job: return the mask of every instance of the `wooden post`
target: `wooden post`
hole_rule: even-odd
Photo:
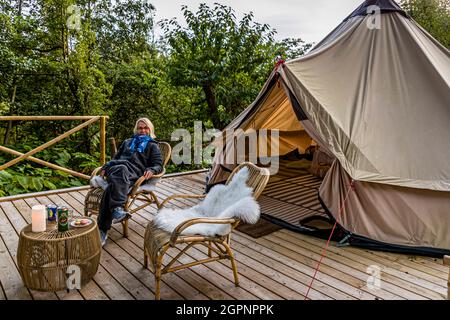
[[[104,116],[103,115],[100,119],[100,161],[102,165],[104,165],[106,161],[106,117]]]
[[[445,266],[446,264],[449,268],[448,282],[447,284],[448,290],[447,299],[450,300],[450,256],[444,256],[444,257],[443,261]]]
[[[110,146],[110,155],[111,159],[115,156],[117,152],[117,148],[115,139],[116,138],[113,137],[109,138]]]
[[[10,120],[7,125],[7,126],[4,139],[4,145],[7,145],[9,142],[9,138],[12,128],[12,120]],[[12,109],[14,105],[15,101],[17,86],[18,85],[14,85],[10,108],[10,113],[12,113]]]

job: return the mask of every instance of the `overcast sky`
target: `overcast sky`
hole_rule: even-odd
[[[212,7],[215,1],[233,8],[239,21],[244,13],[249,13],[250,11],[254,13],[254,21],[268,24],[277,31],[275,38],[279,40],[286,38],[301,38],[307,42],[313,42],[317,43],[323,38],[348,15],[364,1],[362,0],[211,0],[205,0],[201,1],[193,0],[147,0],[156,7],[155,22],[163,19],[176,17],[180,24],[185,25],[181,12],[181,5],[186,4],[190,10],[196,12],[200,3],[207,3]],[[157,26],[155,37],[161,36],[161,31]]]

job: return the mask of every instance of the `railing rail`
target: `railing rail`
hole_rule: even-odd
[[[107,116],[0,116],[0,121],[31,121],[38,120],[36,121],[65,120],[86,120],[85,122],[49,141],[31,150],[26,153],[22,153],[12,149],[0,145],[0,150],[7,153],[18,156],[18,157],[4,164],[0,165],[0,171],[12,166],[27,159],[56,170],[60,170],[75,176],[89,180],[90,176],[84,174],[52,163],[50,163],[31,156],[41,151],[88,126],[98,121],[100,122],[100,161],[103,165],[106,160],[106,122],[109,117]]]

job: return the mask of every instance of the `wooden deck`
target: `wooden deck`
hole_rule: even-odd
[[[228,263],[216,262],[163,276],[162,299],[223,299],[227,300],[238,299],[274,299],[303,300],[315,268],[324,247],[325,241],[283,229],[256,239],[239,232],[234,233],[232,244],[236,255],[241,286],[237,289],[232,282],[232,272]],[[83,213],[83,202],[87,189],[47,195],[41,195],[23,199],[0,202],[0,299],[154,299],[154,280],[151,272],[143,268],[143,238],[145,227],[155,213],[154,207],[139,211],[130,221],[130,235],[127,239],[121,236],[121,226],[113,226],[107,243],[102,252],[100,267],[94,279],[80,290],[45,293],[29,290],[23,286],[17,267],[16,258],[19,232],[30,220],[30,206],[39,203],[66,204],[79,214]],[[431,299],[446,300],[448,270],[441,259],[379,252],[350,247],[338,248],[333,243],[323,261],[308,297],[313,300],[324,299]],[[175,193],[203,193],[204,173],[165,179],[159,186],[158,193],[160,199]],[[370,265],[380,267],[380,289],[371,288],[367,282],[370,276],[367,270]],[[190,252],[185,261],[207,256],[202,248]],[[184,200],[173,203],[177,206],[192,205],[191,201]],[[273,208],[279,208],[276,202]],[[290,210],[288,205],[284,210]]]

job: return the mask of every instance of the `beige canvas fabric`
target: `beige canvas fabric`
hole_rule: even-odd
[[[416,189],[360,181],[356,182],[354,191],[350,191],[343,211],[339,217],[339,211],[349,189],[351,178],[343,169],[338,161],[335,161],[325,178],[320,188],[320,196],[323,202],[339,223],[347,230],[355,234],[367,237],[381,242],[412,247],[422,247],[450,249],[450,238],[448,233],[450,222],[450,197],[448,192]]]
[[[301,124],[298,120],[292,108],[289,100],[282,86],[277,84],[275,84],[270,90],[268,96],[261,104],[255,113],[254,117],[250,117],[249,120],[240,126],[245,130],[250,128],[267,129],[272,129],[284,131],[299,131],[304,130]]]
[[[303,58],[287,62],[282,71],[282,78],[293,92],[312,123],[318,135],[325,140],[330,151],[337,157],[345,171],[355,180],[433,190],[450,191],[450,53],[414,22],[397,13],[381,14],[381,29],[370,30],[366,23],[368,18],[361,17],[353,18],[344,23],[317,48]]]

